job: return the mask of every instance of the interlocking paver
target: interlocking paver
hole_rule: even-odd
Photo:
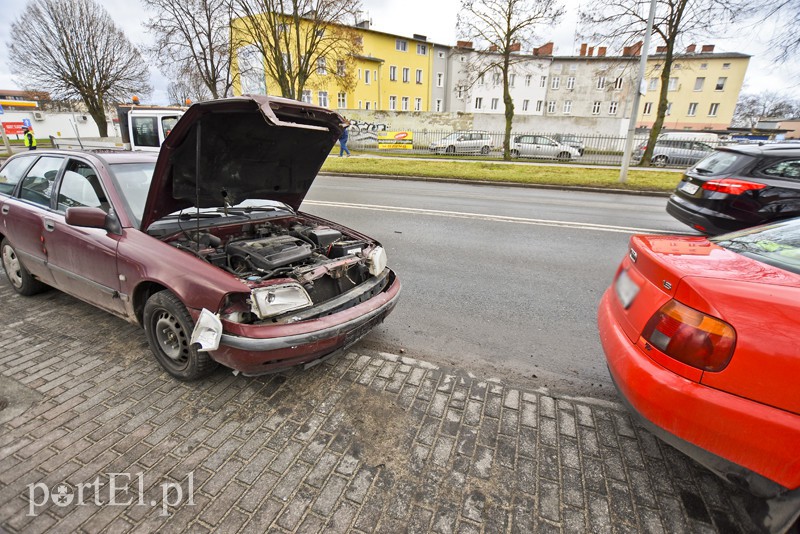
[[[0,419],[0,529],[11,532],[77,531],[150,532],[507,532],[750,532],[755,528],[745,511],[752,498],[734,489],[633,423],[627,411],[610,403],[559,398],[393,354],[368,351],[357,348],[306,372],[293,370],[258,378],[236,376],[223,370],[193,384],[172,380],[155,364],[139,329],[53,291],[26,300],[0,285],[5,311],[0,317],[0,380],[35,395],[20,415]],[[63,484],[67,493],[98,478],[102,484],[85,490],[86,505],[57,505],[37,499],[36,514],[28,515],[28,487],[37,484],[55,494]],[[109,472],[129,475],[129,493],[138,499],[131,505],[109,506]],[[51,313],[54,306],[70,310],[69,317]],[[167,514],[160,513],[167,487]],[[144,478],[140,496],[137,473]]]

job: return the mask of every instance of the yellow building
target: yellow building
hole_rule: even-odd
[[[749,62],[750,55],[738,53],[713,53],[714,45],[704,45],[698,53],[695,45],[690,45],[684,54],[676,55],[669,82],[667,112],[663,126],[665,130],[725,130],[730,126]],[[646,78],[647,92],[643,97],[637,127],[652,127],[656,117],[664,54],[658,53],[648,58]]]
[[[409,38],[368,29],[368,22],[354,27],[328,26],[335,31],[345,29],[355,33],[362,52],[349,54],[345,57],[338,57],[331,53],[327,56],[316,58],[316,68],[307,81],[301,95],[297,99],[335,109],[393,110],[402,111],[431,111],[431,96],[433,45],[422,36]],[[238,46],[236,67],[248,72],[234,83],[234,93],[262,92],[275,95],[281,95],[279,84],[267,74],[261,53],[238,31],[242,26],[242,20],[235,20],[232,28],[235,38],[239,38],[242,46]]]

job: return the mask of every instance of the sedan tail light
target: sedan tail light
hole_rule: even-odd
[[[715,372],[724,369],[731,359],[735,346],[736,334],[732,326],[721,320],[684,305],[672,299],[659,309],[645,326],[642,336],[651,344],[670,357],[698,369]]]
[[[726,193],[724,194],[738,195],[749,190],[759,190],[768,187],[764,184],[751,182],[749,181],[733,178],[723,178],[725,179],[714,180],[710,180],[703,184],[702,188],[708,191]]]

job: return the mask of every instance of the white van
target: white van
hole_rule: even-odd
[[[709,132],[687,131],[683,131],[681,132],[669,132],[663,133],[658,137],[658,141],[676,140],[681,141],[695,141],[709,143],[715,146],[720,142],[720,138],[718,134]]]

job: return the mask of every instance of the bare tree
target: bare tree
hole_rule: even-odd
[[[674,62],[683,38],[712,35],[744,13],[743,8],[747,0],[658,0],[652,34],[665,48],[664,56],[659,58],[662,68],[660,75],[661,86],[656,116],[641,164],[649,167],[656,140],[664,123],[668,101],[668,88]],[[650,0],[599,0],[581,13],[581,20],[589,37],[621,45],[631,45],[643,38],[646,29]]]
[[[106,108],[114,102],[125,100],[134,94],[146,94],[150,91],[148,69],[139,52],[116,25],[102,6],[92,0],[42,0],[29,3],[26,9],[11,26],[12,35],[25,36],[8,44],[9,56],[20,59],[9,63],[18,83],[24,87],[49,91],[55,99],[80,98],[97,125],[101,136],[107,136]]]
[[[313,83],[315,73],[334,76],[340,88],[345,92],[355,86],[354,59],[362,50],[361,37],[348,24],[354,21],[360,7],[360,2],[349,0],[233,0],[239,18],[232,24],[232,33],[243,41],[247,41],[258,53],[258,61],[262,61],[266,76],[277,84],[282,96],[295,99],[300,98],[306,85]]]
[[[769,43],[777,53],[775,59],[781,62],[787,62],[792,59],[796,60],[796,55],[800,50],[800,33],[798,29],[800,25],[800,3],[796,0],[763,0],[753,8],[756,14],[761,15],[759,22],[766,22],[771,23],[773,37]]]
[[[161,71],[168,76],[172,76],[177,71],[185,74],[184,78],[194,71],[190,79],[175,80],[176,85],[199,79],[204,84],[213,99],[225,97],[232,93],[233,80],[231,59],[234,46],[231,41],[230,26],[232,15],[231,0],[143,0],[145,6],[157,14],[146,22],[145,26],[154,37],[153,45],[147,51],[158,63]]]
[[[794,118],[800,116],[800,101],[792,98],[782,93],[774,91],[764,91],[757,94],[744,94],[740,96],[735,109],[733,121],[735,126],[749,128],[755,128],[762,119],[771,118]]]
[[[214,98],[204,80],[196,70],[185,70],[173,76],[173,80],[167,85],[167,94],[171,105],[182,106],[186,105],[187,101],[198,102],[208,100]]]
[[[520,60],[516,54],[523,46],[531,46],[537,27],[544,25],[554,25],[564,12],[563,7],[559,0],[462,0],[461,7],[457,20],[457,31],[461,37],[474,41],[477,46],[484,46],[488,50],[471,55],[476,60],[475,65],[470,67],[474,73],[472,83],[488,72],[499,71],[502,77],[505,118],[505,130],[503,144],[503,156],[505,160],[510,160],[510,139],[514,113],[514,106],[509,87],[509,80],[513,64]]]

